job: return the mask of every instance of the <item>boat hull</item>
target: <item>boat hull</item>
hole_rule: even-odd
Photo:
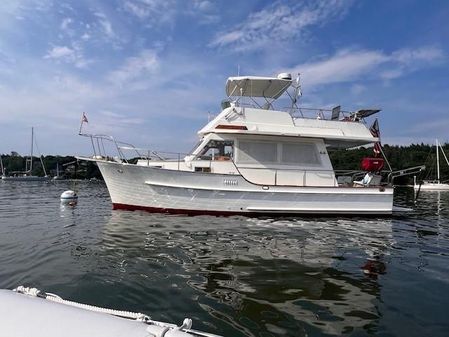
[[[393,203],[393,188],[388,188],[321,187],[269,186],[253,184],[239,175],[231,175],[171,170],[105,161],[96,161],[103,176],[109,191],[114,209],[143,210],[153,212],[178,213],[196,215],[204,214],[215,215],[258,215],[275,214],[279,215],[302,214],[322,215],[331,214],[347,214],[386,215],[392,213]]]
[[[3,176],[2,179],[4,181],[50,181],[51,179],[52,178],[48,177],[30,176]]]
[[[439,183],[424,183],[420,185],[414,185],[414,189],[416,190],[429,191],[449,191],[449,184]]]

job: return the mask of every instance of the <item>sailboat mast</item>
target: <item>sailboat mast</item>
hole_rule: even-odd
[[[445,159],[448,166],[449,166],[449,161],[440,143],[439,145],[440,149]]]
[[[30,174],[32,174],[33,162],[33,147],[34,131],[34,127],[32,127],[31,140],[31,145],[30,162]]]
[[[437,167],[437,181],[439,184],[440,180],[440,175],[439,158],[439,149],[438,151],[439,144],[437,138],[436,140],[436,151]]]
[[[1,173],[2,176],[5,176],[4,168],[1,154],[0,156],[0,159]]]

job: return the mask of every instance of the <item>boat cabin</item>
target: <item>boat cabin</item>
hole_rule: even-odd
[[[230,77],[226,84],[227,99],[222,104],[222,111],[198,132],[200,141],[191,153],[183,158],[168,160],[162,157],[141,159],[136,164],[164,169],[198,172],[213,174],[240,175],[253,184],[284,186],[339,186],[327,150],[329,148],[349,148],[369,144],[379,140],[371,134],[363,119],[379,111],[378,109],[367,109],[354,112],[343,111],[338,107],[331,109],[311,109],[299,107],[296,102],[300,96],[299,80],[294,82],[289,74],[281,74],[277,77],[256,77],[252,76]],[[283,109],[276,108],[275,104],[285,92],[291,99],[290,107]],[[288,92],[288,88],[293,88],[293,93]]]

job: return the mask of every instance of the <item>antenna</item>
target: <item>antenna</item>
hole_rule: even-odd
[[[295,91],[296,97],[301,97],[302,95],[301,85],[300,80],[300,73],[298,73],[296,80],[295,87]]]
[[[300,73],[298,73],[297,77],[293,85],[294,89],[293,97],[291,97],[292,101],[291,110],[293,112],[295,107],[298,108],[297,104],[298,100],[298,98],[302,96],[301,86],[300,81]]]
[[[240,64],[238,64],[238,69],[237,76],[240,76]]]

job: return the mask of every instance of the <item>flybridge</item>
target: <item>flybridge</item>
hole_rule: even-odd
[[[226,92],[229,97],[235,96],[258,97],[277,99],[292,85],[292,79],[290,74],[282,73],[284,74],[279,74],[277,78],[273,77],[242,76],[238,77],[229,77],[226,84]]]
[[[224,101],[222,105],[223,110],[233,105],[235,107],[247,107],[258,108],[266,110],[279,110],[273,108],[273,102],[286,93],[291,100],[290,106],[281,110],[287,110],[293,118],[308,118],[337,121],[352,122],[358,122],[382,110],[379,109],[362,109],[355,111],[344,111],[338,106],[331,109],[321,108],[307,108],[298,106],[298,98],[302,96],[299,74],[297,80],[292,80],[291,74],[287,73],[282,73],[275,77],[243,76],[233,77],[229,77],[226,83],[226,93],[229,99]],[[243,102],[242,97],[247,97],[251,99],[251,102]],[[265,99],[265,104],[260,104],[259,98]],[[293,93],[287,90],[292,87]]]
[[[299,78],[292,80],[292,76],[286,72],[274,77],[242,76],[228,78],[226,85],[226,93],[229,99],[222,104],[223,111],[198,132],[201,137],[212,133],[288,137],[323,139],[328,146],[345,148],[359,146],[375,142],[379,139],[373,135],[364,123],[364,119],[380,111],[380,109],[365,109],[354,111],[344,111],[338,106],[331,109],[321,109],[305,108],[299,105],[298,99],[301,95],[301,88]],[[279,98],[285,93],[291,100],[290,106],[278,109],[279,105],[287,102]],[[276,100],[276,107],[273,106]]]

